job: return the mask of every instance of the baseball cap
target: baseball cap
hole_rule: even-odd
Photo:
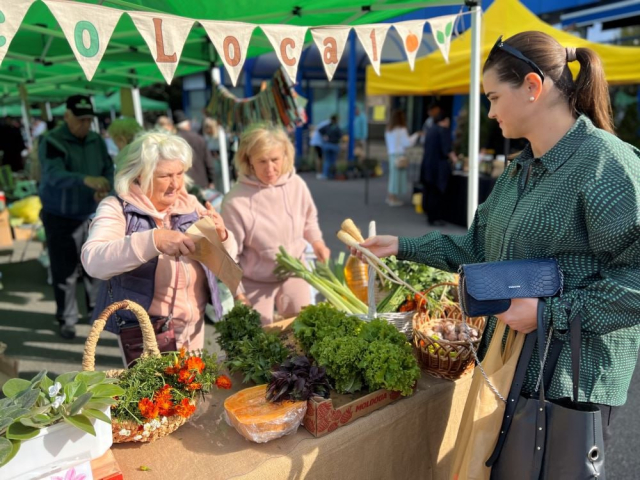
[[[75,95],[68,98],[66,104],[67,109],[71,111],[75,116],[80,118],[93,116],[95,115],[91,101],[90,97],[82,95]]]

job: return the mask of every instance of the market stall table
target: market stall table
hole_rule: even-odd
[[[235,381],[233,390],[214,392],[198,418],[198,411],[192,421],[169,436],[150,444],[119,444],[112,447],[115,457],[127,480],[146,479],[218,479],[237,478],[262,480],[296,478],[319,479],[380,479],[401,478],[448,479],[449,471],[455,439],[471,379],[470,373],[455,382],[436,379],[423,372],[414,396],[399,400],[321,438],[315,438],[301,426],[297,433],[265,444],[257,444],[247,441],[225,422],[223,404],[225,398],[244,386]],[[150,471],[141,471],[141,466],[148,467]]]

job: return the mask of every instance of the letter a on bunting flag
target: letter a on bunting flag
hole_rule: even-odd
[[[185,42],[195,20],[177,16],[144,12],[127,12],[147,44],[154,59],[166,82],[170,84],[177,68]]]
[[[365,50],[374,69],[377,75],[380,76],[380,72],[381,54],[384,42],[391,24],[369,24],[354,27],[361,44]]]
[[[311,28],[311,32],[315,43],[319,51],[328,80],[331,81],[334,75],[344,51],[345,45],[351,29],[350,27],[330,26],[325,27]]]
[[[305,36],[308,27],[293,26],[289,25],[259,25],[272,45],[278,58],[281,63],[291,82],[295,83]]]
[[[251,37],[256,25],[238,22],[210,21],[202,21],[198,21],[204,28],[222,60],[235,88],[240,73],[245,62],[247,52]]]
[[[13,0],[0,3],[0,64],[1,64],[16,33],[27,11],[35,0]]]
[[[43,0],[58,22],[72,50],[86,77],[90,81],[93,77],[105,52],[112,34],[122,14],[121,10],[84,4],[79,9],[77,4],[71,5],[69,1],[51,0]]]

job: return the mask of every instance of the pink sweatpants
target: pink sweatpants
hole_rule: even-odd
[[[259,312],[261,316],[261,321],[264,326],[273,323],[274,311],[274,306],[280,316],[286,319],[297,315],[302,308],[310,304],[310,297],[311,292],[309,284],[304,280],[296,278],[290,278],[283,282],[272,283],[256,282],[245,278],[242,282],[245,290],[245,295],[255,310]]]

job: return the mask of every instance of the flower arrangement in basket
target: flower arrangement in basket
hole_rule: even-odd
[[[114,443],[135,442],[150,442],[171,433],[184,424],[195,411],[198,395],[203,395],[215,387],[226,389],[231,388],[231,381],[224,375],[220,375],[216,356],[205,352],[187,353],[184,348],[177,352],[172,352],[161,355],[158,349],[153,329],[148,316],[142,307],[133,302],[125,301],[117,302],[106,308],[96,320],[86,342],[83,363],[83,370],[93,370],[95,365],[95,345],[108,317],[117,310],[124,309],[132,311],[140,323],[143,335],[144,349],[143,354],[134,366],[126,370],[109,371],[106,375],[119,378],[118,386],[125,392],[118,396],[117,402],[112,409],[112,430]]]
[[[467,326],[463,322],[462,312],[458,304],[447,297],[447,289],[451,287],[458,287],[456,283],[444,282],[433,286],[424,292],[428,302],[421,302],[419,311],[414,318],[414,344],[420,364],[427,372],[439,378],[456,379],[466,371],[473,363],[474,358],[470,346],[470,342],[477,350],[485,321],[484,317],[467,319]],[[432,292],[440,287],[445,287],[439,299],[434,299]]]

